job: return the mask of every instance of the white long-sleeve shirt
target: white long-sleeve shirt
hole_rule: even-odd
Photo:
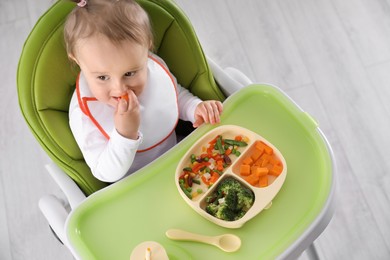
[[[177,84],[176,80],[162,60],[155,55],[150,55],[148,61],[148,79],[144,90],[138,98],[140,105],[141,121],[138,140],[127,139],[117,132],[114,125],[114,108],[98,101],[92,96],[82,72],[80,74],[76,84],[76,89],[71,101],[69,111],[70,128],[83,154],[85,160],[96,178],[105,182],[114,182],[139,169],[152,161],[168,150],[176,144],[176,135],[174,130],[177,124],[178,119],[195,122],[194,116],[196,107],[202,100],[192,95],[189,91]]]

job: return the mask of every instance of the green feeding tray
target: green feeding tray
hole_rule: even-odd
[[[202,126],[157,160],[128,177],[91,195],[69,215],[66,227],[69,246],[75,255],[83,259],[129,259],[131,253],[136,246],[145,241],[156,241],[165,248],[170,259],[180,259],[184,255],[189,256],[193,259],[234,259],[269,259],[299,256],[324,229],[329,222],[333,212],[332,200],[334,189],[334,164],[330,147],[315,121],[280,90],[270,85],[250,85],[233,94],[225,102],[221,123],[215,126],[207,125]],[[197,141],[214,129],[230,125],[240,126],[262,137],[277,148],[284,157],[287,171],[283,185],[272,200],[272,207],[262,211],[249,220],[241,227],[230,229],[221,226],[206,219],[192,209],[183,199],[176,186],[176,169],[183,157]],[[226,253],[213,246],[192,242],[182,242],[169,240],[165,235],[166,230],[176,228],[211,236],[230,233],[240,236],[242,243],[241,248],[233,253]]]

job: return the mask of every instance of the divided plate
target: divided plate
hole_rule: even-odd
[[[285,180],[287,172],[287,167],[286,162],[283,156],[277,148],[261,136],[245,128],[233,125],[224,125],[214,129],[207,133],[194,144],[187,152],[180,161],[176,170],[175,181],[177,187],[180,194],[187,203],[199,214],[214,223],[223,227],[230,228],[239,228],[263,210],[270,207],[273,199],[279,191]],[[186,173],[182,169],[193,165],[191,162],[191,155],[195,155],[199,158],[201,154],[205,154],[210,141],[215,140],[219,135],[224,139],[229,139],[234,140],[236,136],[242,136],[243,140],[247,142],[247,146],[240,147],[236,147],[240,154],[238,156],[234,154],[229,155],[231,162],[223,170],[222,174],[220,173],[219,177],[212,185],[208,186],[201,181],[201,184],[192,183],[192,191],[188,191],[184,192],[178,179]],[[239,219],[231,221],[222,220],[210,214],[205,210],[207,197],[211,195],[222,181],[227,177],[231,177],[237,180],[244,186],[252,190],[255,198],[253,204],[247,212]],[[271,154],[268,158],[269,164],[263,160],[263,165],[258,165],[262,168],[268,168],[270,172],[266,175],[268,180],[268,186],[264,187],[259,187],[259,183],[253,185],[248,182],[249,177],[240,173],[244,173],[241,168],[243,164],[254,166],[261,158],[256,159],[259,154],[257,150],[261,142],[272,149],[264,150],[260,156],[267,157],[266,153]],[[279,166],[272,170],[272,163]],[[208,180],[212,180],[209,175],[205,174],[208,178],[203,177]],[[252,158],[253,163],[250,162],[249,156]],[[195,178],[201,180],[198,174]]]

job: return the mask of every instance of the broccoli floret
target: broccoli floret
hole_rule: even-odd
[[[254,203],[254,193],[250,189],[245,187],[237,180],[233,178],[226,178],[219,184],[215,192],[211,196],[207,197],[206,201],[207,205],[205,209],[208,213],[220,219],[228,221],[233,221],[242,218],[249,209]]]
[[[211,195],[206,197],[206,202],[209,203],[213,203],[217,198],[215,194],[213,194]]]
[[[241,185],[238,181],[233,178],[226,178],[219,184],[217,190],[218,194],[226,194],[230,191],[228,190],[235,190],[237,191],[241,189]]]
[[[239,193],[235,190],[231,189],[232,190],[229,190],[225,197],[225,203],[228,208],[233,211],[236,211],[238,206],[238,197],[237,193]]]
[[[218,210],[214,216],[220,219],[228,221],[232,221],[235,220],[236,214],[233,210],[229,209],[229,207],[225,204],[221,204],[223,205],[220,205]]]
[[[242,188],[238,193],[237,195],[238,199],[238,208],[239,208],[243,211],[247,212],[252,205],[253,205],[254,201],[254,195],[252,191],[250,189],[242,187]]]
[[[241,211],[236,215],[234,220],[237,220],[242,218],[246,213],[246,211]]]
[[[211,214],[211,215],[215,216],[220,206],[216,204],[212,203],[208,205],[207,205],[205,209],[207,213]]]

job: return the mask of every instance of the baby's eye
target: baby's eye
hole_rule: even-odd
[[[131,77],[135,75],[136,73],[136,71],[133,71],[125,73],[126,78],[127,77]]]
[[[104,81],[108,80],[108,76],[98,76],[97,78],[100,80]]]

